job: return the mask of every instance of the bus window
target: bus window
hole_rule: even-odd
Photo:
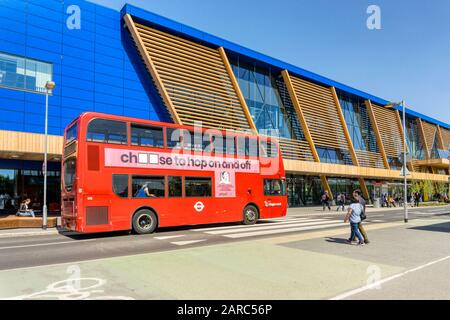
[[[112,144],[127,144],[127,127],[125,122],[116,121],[112,120],[100,119],[95,119],[90,122],[88,126],[87,139],[88,142],[96,142]]]
[[[251,139],[247,137],[238,137],[238,153],[240,156],[253,157],[258,157],[259,154],[258,141],[257,139]]]
[[[203,152],[207,153],[211,153],[212,152],[212,148],[211,135],[209,134],[204,134],[203,137]]]
[[[172,149],[181,150],[185,136],[185,132],[186,130],[179,129],[167,128],[166,132],[167,136],[167,147]],[[190,140],[189,138],[188,141]]]
[[[64,172],[64,186],[66,190],[66,191],[71,192],[72,190],[76,175],[76,158],[72,158],[65,161],[63,170]]]
[[[176,177],[170,176],[172,177],[168,177],[168,182],[169,198],[181,198],[182,196],[182,177]]]
[[[210,178],[196,177],[186,177],[185,180],[185,193],[186,197],[212,197],[212,179]]]
[[[196,152],[210,152],[211,146],[211,138],[209,134],[204,134],[201,132],[189,132],[191,139],[191,148],[190,147],[185,145],[185,150],[192,150]]]
[[[285,196],[286,194],[286,184],[284,180],[278,179],[265,179],[264,182],[264,195],[267,196]]]
[[[226,152],[226,154],[231,155],[236,155],[236,141],[235,137],[227,137],[225,140],[226,144],[225,148]]]
[[[270,142],[267,150],[268,154],[268,157],[273,158],[278,158],[279,154],[279,147],[277,143]]]
[[[221,155],[225,154],[226,149],[226,143],[222,136],[218,136],[214,135],[212,137],[212,144],[213,152],[217,155]]]
[[[75,141],[77,140],[78,128],[78,124],[76,123],[73,125],[67,130],[66,135],[66,145],[72,143],[70,142]]]
[[[215,154],[222,155],[226,155],[224,154],[231,155],[235,155],[236,153],[236,142],[235,137],[221,137],[213,136],[213,149]]]
[[[134,146],[140,146],[149,147],[164,148],[164,143],[163,128],[156,128],[138,125],[132,124],[131,127],[131,144]]]
[[[134,176],[132,179],[132,189],[134,198],[165,198],[165,177],[152,177]]]
[[[122,198],[128,198],[128,175],[124,175],[116,174],[118,175],[113,175],[113,190],[116,195]]]
[[[277,144],[272,142],[268,142],[267,140],[261,139],[260,142],[260,156],[263,157],[273,158],[277,158],[279,154],[278,153],[278,146]]]

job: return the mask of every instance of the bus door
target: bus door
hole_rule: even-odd
[[[286,193],[286,188],[285,181],[281,179],[264,179],[264,204],[266,215],[265,213],[265,218],[275,217],[279,211],[283,206],[283,197]]]

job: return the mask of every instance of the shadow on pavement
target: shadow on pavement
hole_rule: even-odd
[[[448,223],[441,223],[432,225],[416,227],[410,228],[410,230],[414,230],[427,231],[439,232],[450,233],[450,222],[446,222]]]
[[[343,244],[348,245],[347,240],[348,239],[336,238],[326,238],[326,242],[339,244]]]

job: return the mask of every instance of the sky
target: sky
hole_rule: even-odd
[[[390,101],[406,100],[408,107],[423,114],[450,124],[450,0],[415,1],[407,0],[245,0],[127,0],[90,0],[95,3],[120,10],[126,2],[257,51]],[[377,5],[380,9],[381,29],[369,30],[367,23],[369,16],[367,10],[370,5]]]

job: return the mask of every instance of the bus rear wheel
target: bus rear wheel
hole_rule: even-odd
[[[257,223],[258,217],[258,210],[255,206],[251,205],[247,205],[249,206],[246,206],[243,213],[244,217],[243,224],[246,225],[253,225]]]
[[[135,213],[133,217],[132,226],[133,224],[133,230],[138,234],[150,234],[154,232],[156,230],[157,226],[157,218],[156,214],[152,211],[147,209],[142,209]]]

